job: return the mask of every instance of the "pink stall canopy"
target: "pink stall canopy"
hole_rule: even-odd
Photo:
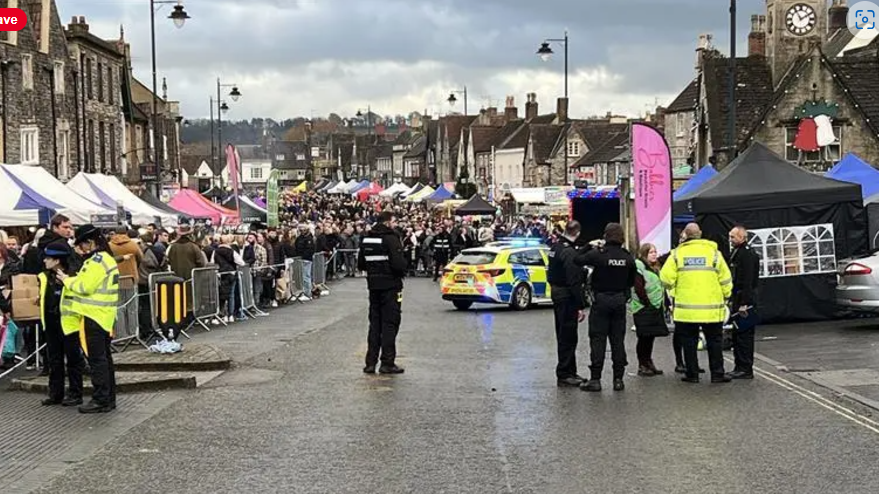
[[[358,200],[362,201],[366,201],[368,197],[379,194],[385,189],[378,184],[374,182],[367,187],[363,189],[356,193]]]
[[[181,189],[172,199],[168,204],[172,207],[188,215],[195,217],[203,217],[210,218],[214,224],[235,224],[237,221],[237,212],[226,209],[211,202],[193,190],[187,189]]]

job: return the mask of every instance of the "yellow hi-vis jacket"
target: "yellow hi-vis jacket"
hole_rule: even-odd
[[[694,239],[682,243],[671,254],[660,272],[660,280],[671,293],[674,299],[673,321],[692,323],[710,323],[725,322],[726,312],[726,300],[731,296],[732,280],[729,268],[719,251],[715,242],[701,239]]]
[[[61,323],[63,332],[66,336],[82,330],[85,316],[93,320],[103,329],[112,335],[116,318],[119,292],[119,276],[117,263],[111,255],[100,251],[87,259],[76,276],[67,278],[64,282],[64,288],[61,301]]]

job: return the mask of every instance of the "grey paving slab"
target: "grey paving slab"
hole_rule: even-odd
[[[166,372],[183,371],[211,371],[228,369],[231,365],[231,358],[213,345],[202,343],[200,337],[194,341],[182,341],[183,351],[172,354],[164,354],[152,352],[142,348],[134,348],[125,352],[114,355],[114,365],[119,372],[131,371]]]
[[[405,291],[399,362],[408,372],[397,377],[362,375],[366,323],[362,294],[337,303],[355,309],[348,315],[332,312],[333,323],[318,331],[296,329],[260,331],[282,344],[177,402],[75,466],[77,475],[56,477],[38,492],[139,493],[400,493],[707,493],[879,493],[879,435],[860,424],[764,378],[725,385],[685,385],[672,374],[654,378],[627,378],[627,391],[590,394],[554,386],[555,345],[551,310],[512,312],[504,309],[457,312],[438,299],[437,287],[426,280],[410,280]],[[669,338],[657,341],[655,360],[665,370],[673,368]],[[586,326],[581,331],[580,364],[583,374],[588,356]],[[632,363],[634,339],[627,334]]]
[[[197,391],[181,391],[154,393],[119,394],[117,411],[103,415],[81,415],[74,409],[39,406],[40,394],[10,391],[8,382],[0,382],[0,489],[5,494],[28,493],[56,477],[68,478],[81,475],[65,473],[110,442],[129,433],[133,428],[186,396],[192,396]],[[222,330],[193,334],[193,340],[183,340],[184,345],[195,350],[182,360],[218,360],[236,356],[244,366],[224,377],[219,371],[158,373],[118,372],[120,383],[124,383],[172,376],[192,378],[198,386],[206,384],[215,388],[230,386],[253,386],[276,380],[285,373],[268,370],[248,368],[246,361],[268,351],[284,346],[303,333],[312,332],[323,325],[346,316],[360,307],[333,298],[338,290],[340,295],[362,293],[361,284],[354,282],[356,287],[345,289],[344,283],[331,285],[334,294],[308,304],[285,307],[274,310],[272,316],[232,325]],[[116,492],[117,484],[124,483],[124,479],[113,477],[112,471],[117,468],[136,468],[141,458],[156,454],[160,448],[134,446],[131,457],[111,459],[107,470],[98,474],[104,480],[101,486],[83,491],[72,490],[67,492]],[[149,362],[153,357],[129,351],[121,354],[135,362]],[[40,383],[46,378],[35,378],[33,373],[21,372],[15,376]],[[149,485],[140,492],[175,492]],[[59,492],[50,487],[46,492]]]

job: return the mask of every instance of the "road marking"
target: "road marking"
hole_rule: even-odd
[[[855,423],[879,435],[879,422],[873,420],[816,393],[779,376],[755,367],[754,370],[755,374],[822,407]],[[724,360],[732,362],[729,358]]]

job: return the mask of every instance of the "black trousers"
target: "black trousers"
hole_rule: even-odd
[[[394,366],[396,357],[396,346],[395,342],[401,321],[402,290],[369,290],[369,316],[368,347],[366,358],[366,365],[376,365],[380,359],[382,366]]]
[[[433,275],[433,280],[436,281],[439,277],[446,264],[448,263],[449,259],[448,253],[444,251],[437,251],[435,254],[434,270]]]
[[[676,335],[680,332],[687,377],[699,377],[699,367],[697,349],[700,327],[705,336],[709,362],[709,367],[712,377],[723,376],[724,370],[722,347],[722,323],[688,323],[675,321],[675,331]]]
[[[556,375],[558,379],[563,379],[577,376],[576,350],[578,343],[578,308],[570,297],[553,299],[555,330],[557,341],[558,363],[556,369]],[[553,287],[553,294],[557,289]]]
[[[751,374],[753,372],[753,368],[755,345],[755,326],[746,330],[741,331],[737,329],[733,329],[732,337],[735,366],[735,370]]]
[[[73,399],[81,399],[83,394],[83,375],[84,361],[80,346],[78,333],[64,335],[61,326],[59,314],[47,314],[45,321],[46,327],[44,332],[46,339],[49,375],[49,399],[60,401],[65,397],[65,359],[66,361],[66,374],[69,385],[67,396]]]
[[[94,390],[92,400],[101,405],[110,405],[116,403],[116,388],[115,371],[110,347],[111,339],[110,334],[94,321],[86,317],[84,325],[86,340],[86,349],[88,361],[91,369],[91,382]]]
[[[626,330],[626,310],[627,298],[624,293],[600,293],[595,293],[595,299],[589,314],[589,332],[591,356],[591,379],[600,380],[603,369],[608,340],[610,342],[613,367],[613,375],[615,379],[620,379],[624,376],[625,368],[628,364],[624,342]]]
[[[676,327],[673,335],[672,342],[676,365],[678,367],[684,367],[683,346],[682,338],[680,331],[679,332]]]
[[[150,302],[150,297],[148,296],[140,296],[138,303],[138,316],[139,334],[140,338],[146,341],[154,334]],[[142,295],[149,294],[149,284],[138,284],[138,293]],[[187,300],[191,300],[190,294],[187,294]]]
[[[646,366],[652,362],[652,355],[656,336],[637,336],[636,351],[639,365]]]

